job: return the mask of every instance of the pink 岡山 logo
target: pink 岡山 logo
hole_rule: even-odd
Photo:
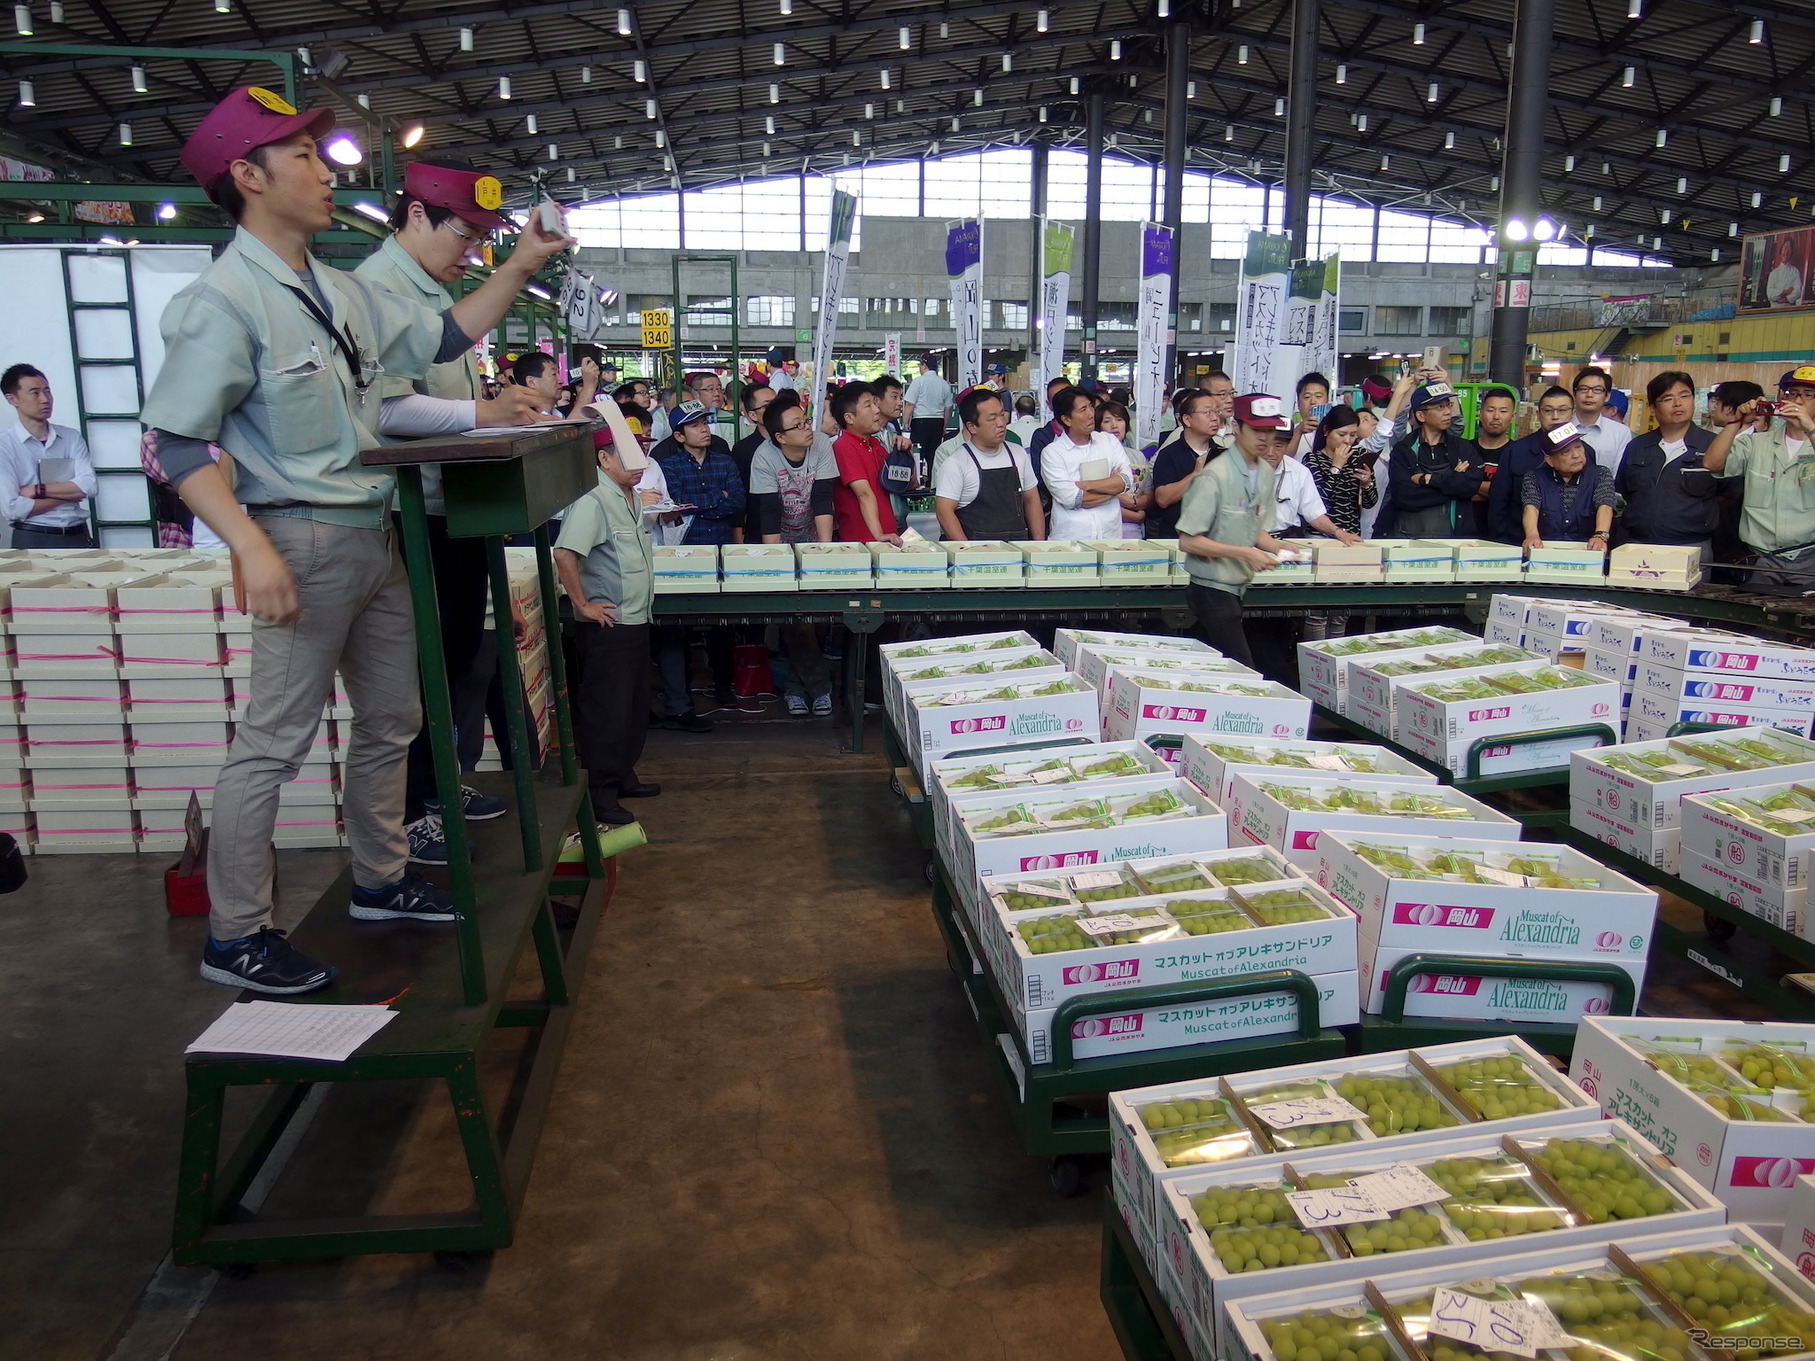
[[[1815,1158],[1753,1156],[1736,1158],[1728,1184],[1735,1187],[1770,1189],[1787,1189],[1793,1185],[1797,1176],[1815,1171]]]
[[[950,732],[956,734],[1002,731],[1008,726],[1006,716],[995,716],[950,720]]]
[[[1074,1023],[1072,1027],[1072,1038],[1079,1039],[1115,1038],[1142,1034],[1145,1017],[1139,1013],[1113,1016],[1091,1016]]]
[[[1408,993],[1474,997],[1478,994],[1484,981],[1478,977],[1422,974],[1413,978],[1408,987]]]
[[[1141,963],[1137,960],[1120,960],[1100,963],[1065,967],[1061,973],[1062,982],[1069,987],[1084,984],[1129,982],[1138,979]]]
[[[1469,711],[1466,719],[1471,722],[1489,721],[1509,717],[1510,713],[1510,707],[1498,707],[1489,709]]]
[[[1486,929],[1491,927],[1495,914],[1494,909],[1451,905],[1400,903],[1393,906],[1392,918],[1393,924],[1402,925],[1472,929]]]

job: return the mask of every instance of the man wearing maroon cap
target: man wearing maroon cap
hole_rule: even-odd
[[[381,378],[422,379],[434,364],[456,359],[499,322],[536,269],[567,242],[532,225],[490,280],[441,312],[314,261],[308,238],[332,224],[332,172],[318,155],[317,142],[334,124],[329,110],[299,112],[269,90],[240,88],[207,113],[183,148],[182,163],[239,226],[235,238],[207,270],[173,299],[161,319],[166,358],[140,416],[155,433],[161,465],[189,508],[231,547],[254,615],[250,702],[216,786],[209,860],[211,927],[200,970],[207,981],[274,994],[305,993],[331,984],[338,971],[299,954],[271,925],[271,843],[280,787],[294,777],[312,742],[336,669],[345,676],[355,713],[344,800],[354,884],[350,914],[360,920],[451,921],[450,896],[409,871],[402,822],[405,754],[420,725],[412,614],[390,519],[391,474],[359,465],[359,449],[377,442]],[[211,442],[231,456],[233,485],[207,454]],[[495,181],[477,203],[496,211]]]
[[[1276,503],[1274,470],[1262,455],[1270,448],[1274,431],[1287,428],[1284,404],[1272,394],[1248,394],[1236,398],[1233,405],[1236,434],[1234,448],[1203,466],[1184,495],[1178,519],[1179,544],[1189,576],[1186,598],[1209,644],[1235,660],[1252,664],[1252,654],[1242,624],[1242,598],[1255,573],[1277,566],[1283,545],[1270,534]]]
[[[388,291],[441,312],[455,302],[446,285],[462,277],[469,265],[479,264],[486,235],[509,224],[477,201],[485,176],[466,164],[415,162],[406,167],[402,196],[391,214],[393,233],[354,272]],[[463,771],[474,769],[482,752],[487,693],[497,670],[498,654],[485,629],[489,571],[483,540],[448,536],[438,466],[430,463],[422,469],[431,553],[439,603],[442,643],[454,713],[458,753]],[[476,352],[471,346],[459,358],[433,366],[424,379],[383,378],[378,387],[383,401],[379,432],[388,444],[402,438],[459,433],[476,427],[531,424],[540,420],[538,392],[522,385],[505,386],[494,399],[482,400]],[[426,723],[409,748],[404,829],[412,863],[440,866],[448,862]],[[461,813],[469,820],[491,820],[509,811],[503,800],[463,787]]]

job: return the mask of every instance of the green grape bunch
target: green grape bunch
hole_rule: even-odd
[[[1630,1357],[1637,1361],[1694,1361],[1701,1355],[1685,1332],[1657,1318],[1631,1283],[1618,1279],[1601,1279],[1580,1276],[1531,1278],[1516,1287],[1524,1297],[1544,1303],[1578,1344],[1568,1349],[1569,1361],[1608,1361],[1612,1357]]]
[[[1438,1215],[1418,1206],[1395,1211],[1384,1221],[1346,1224],[1339,1229],[1353,1255],[1358,1257],[1418,1250],[1448,1244],[1443,1221]],[[1346,1189],[1353,1173],[1309,1175],[1305,1179],[1306,1190]]]
[[[1191,1200],[1200,1224],[1209,1232],[1211,1246],[1223,1268],[1233,1274],[1328,1260],[1334,1255],[1316,1236],[1301,1229],[1286,1200],[1284,1187],[1213,1188]]]
[[[1452,1226],[1472,1241],[1490,1241],[1569,1226],[1570,1220],[1565,1212],[1544,1202],[1527,1170],[1511,1158],[1485,1159],[1459,1158],[1442,1160],[1422,1170],[1451,1194],[1441,1207]]]
[[[1551,1139],[1530,1158],[1594,1224],[1638,1219],[1683,1209],[1672,1194],[1642,1173],[1629,1154],[1609,1143],[1583,1139]]]
[[[1335,1093],[1365,1112],[1366,1122],[1373,1133],[1380,1137],[1396,1134],[1454,1127],[1461,1123],[1457,1116],[1446,1108],[1435,1090],[1420,1078],[1346,1073],[1334,1083]]]
[[[1800,1308],[1777,1292],[1765,1275],[1738,1253],[1678,1252],[1661,1259],[1640,1264],[1641,1273],[1656,1286],[1670,1295],[1696,1323],[1716,1334],[1751,1339],[1798,1340],[1802,1345],[1782,1348],[1730,1348],[1739,1361],[1749,1361],[1815,1349],[1815,1314]]]
[[[1327,1312],[1307,1311],[1292,1317],[1263,1320],[1258,1324],[1276,1361],[1389,1361],[1395,1354],[1386,1340],[1384,1327],[1378,1319],[1369,1317],[1346,1317]]]
[[[1562,1099],[1534,1075],[1519,1057],[1509,1056],[1466,1060],[1437,1070],[1483,1120],[1491,1121],[1554,1111],[1562,1109]]]

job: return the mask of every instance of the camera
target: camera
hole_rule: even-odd
[[[1752,415],[1759,416],[1776,417],[1780,412],[1782,403],[1766,400],[1759,400],[1754,405]]]

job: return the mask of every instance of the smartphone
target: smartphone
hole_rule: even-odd
[[[1447,369],[1445,347],[1439,345],[1423,347],[1422,367],[1429,369]]]
[[[1329,403],[1313,404],[1310,414],[1312,421],[1320,423],[1333,408],[1333,404]]]

